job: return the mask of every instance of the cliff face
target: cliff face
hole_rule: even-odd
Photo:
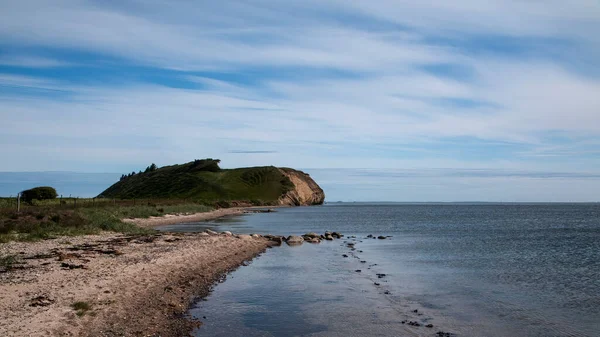
[[[283,195],[278,200],[280,205],[300,206],[307,205],[316,205],[323,204],[325,197],[324,191],[320,187],[309,175],[301,171],[288,168],[278,168],[282,173],[290,179],[294,186],[294,188]]]

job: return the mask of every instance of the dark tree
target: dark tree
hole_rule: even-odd
[[[21,192],[21,198],[26,202],[31,204],[35,200],[40,200],[55,199],[58,195],[55,189],[51,187],[47,186],[37,187],[27,190]]]

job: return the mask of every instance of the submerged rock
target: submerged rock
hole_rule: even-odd
[[[289,245],[299,245],[303,243],[304,241],[304,239],[300,236],[296,236],[292,235],[287,238],[286,243]]]
[[[304,237],[316,238],[320,238],[320,235],[314,232],[310,232],[305,234],[304,233]]]
[[[270,235],[265,235],[264,237],[278,245],[280,245],[285,241],[283,237],[282,236]]]
[[[321,242],[320,238],[316,237],[313,238],[309,237],[304,237],[305,242],[316,244],[317,244]]]

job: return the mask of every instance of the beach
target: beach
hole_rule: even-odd
[[[173,234],[163,233],[141,236],[130,236],[112,233],[60,238],[31,243],[13,242],[0,245],[0,256],[14,256],[10,271],[0,273],[0,336],[176,336],[187,335],[198,323],[188,319],[185,314],[192,303],[207,294],[215,283],[224,278],[227,273],[262,253],[269,245],[269,241],[263,237],[237,236],[222,234]],[[235,214],[234,209],[217,213]]]
[[[124,222],[132,223],[143,228],[152,228],[162,226],[184,223],[189,223],[209,221],[224,217],[240,215],[248,213],[256,213],[263,212],[267,213],[272,212],[272,208],[280,208],[283,206],[272,206],[268,208],[255,206],[250,206],[246,207],[237,207],[216,209],[208,212],[195,213],[191,214],[168,214],[163,216],[157,217],[126,219],[121,220]]]

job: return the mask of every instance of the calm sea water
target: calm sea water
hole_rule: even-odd
[[[283,246],[269,250],[250,265],[237,270],[205,300],[201,302],[190,312],[205,323],[196,332],[197,336],[432,336],[438,331],[452,332],[458,336],[600,336],[600,204],[581,204],[335,204],[324,206],[280,209],[275,213],[249,215],[207,223],[180,225],[164,229],[190,231],[208,228],[245,233],[300,234],[311,231],[335,230],[356,238],[291,247]],[[367,234],[392,236],[385,240],[366,239]],[[408,326],[401,321],[419,321],[420,327]],[[343,241],[354,242],[356,248],[353,252]]]

